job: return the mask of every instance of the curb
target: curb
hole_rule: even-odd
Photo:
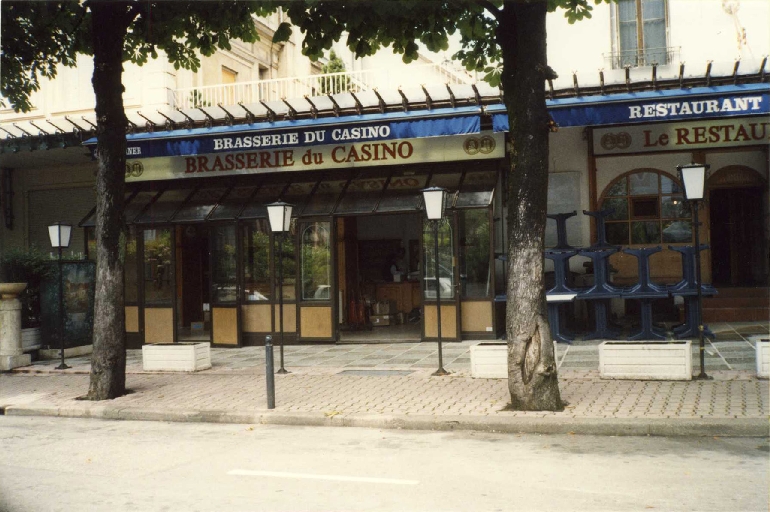
[[[611,436],[713,436],[736,437],[770,437],[770,423],[767,418],[684,418],[680,419],[610,418],[554,418],[441,416],[341,414],[329,417],[322,413],[304,413],[270,412],[256,409],[251,412],[239,412],[215,410],[176,410],[136,407],[117,407],[100,404],[85,404],[77,407],[36,406],[22,405],[5,407],[0,412],[10,416],[38,416],[119,420],[249,424],[299,426],[354,427],[432,431],[468,431],[519,434],[565,434]]]

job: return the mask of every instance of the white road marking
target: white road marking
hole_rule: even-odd
[[[228,472],[227,475],[286,478],[322,480],[352,482],[375,483],[402,485],[416,485],[420,482],[416,480],[406,480],[382,478],[359,477],[339,475],[328,475],[264,471],[259,471],[235,469]]]

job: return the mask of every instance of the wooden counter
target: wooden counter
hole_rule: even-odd
[[[421,306],[421,294],[420,283],[416,281],[406,281],[408,282],[378,283],[376,286],[376,300],[393,300],[396,304],[396,308],[398,312],[408,313],[413,309]]]

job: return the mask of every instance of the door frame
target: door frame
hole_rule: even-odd
[[[297,218],[297,225],[295,245],[297,251],[296,260],[295,296],[296,300],[296,320],[297,324],[296,338],[297,342],[309,341],[326,342],[337,342],[338,330],[337,320],[338,316],[338,288],[336,280],[336,242],[335,221],[333,216],[329,216],[305,217]],[[317,222],[324,222],[329,224],[329,246],[330,272],[329,297],[328,301],[305,301],[302,297],[302,238],[303,226]],[[329,337],[305,337],[302,332],[301,326],[302,308],[331,307],[331,329]]]
[[[442,306],[455,305],[455,337],[448,337],[442,331],[441,338],[442,342],[456,342],[461,341],[461,303],[460,299],[459,262],[458,219],[457,211],[446,209],[445,214],[446,222],[450,225],[452,236],[452,249],[453,299],[441,299]],[[426,337],[425,305],[430,304],[435,306],[436,300],[431,300],[426,297],[424,286],[427,273],[426,265],[421,265],[420,280],[422,300],[421,309],[421,316],[422,320],[421,333],[422,341],[438,341],[438,336],[432,337]],[[428,221],[423,214],[422,219],[422,226],[419,246],[420,250],[420,262],[426,262],[425,256],[424,237],[426,225]],[[437,286],[437,295],[441,292]]]
[[[175,344],[178,340],[178,334],[177,323],[178,321],[176,293],[177,282],[176,253],[176,226],[172,224],[160,224],[156,225],[136,225],[137,247],[137,256],[139,287],[139,295],[138,299],[139,311],[139,325],[142,345],[147,344],[146,335],[146,330],[145,313],[147,309],[166,309],[170,306],[147,305],[145,291],[146,280],[144,271],[145,267],[145,249],[144,232],[148,230],[159,230],[168,229],[171,234],[171,250],[170,281],[172,288],[171,298],[172,322],[172,339],[168,341]]]
[[[241,265],[242,247],[241,245],[240,226],[238,222],[224,222],[220,223],[213,223],[204,227],[208,230],[209,274],[209,293],[211,320],[210,342],[212,347],[236,348],[242,346],[243,338],[242,334],[241,293],[242,288]],[[215,302],[214,283],[212,267],[214,252],[214,230],[221,228],[227,228],[230,227],[235,231],[235,302]],[[226,309],[234,309],[236,316],[236,344],[220,344],[214,342],[215,329],[214,312],[215,307]]]

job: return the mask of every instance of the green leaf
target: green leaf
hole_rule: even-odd
[[[288,41],[292,33],[291,25],[287,22],[282,22],[276,30],[273,36],[272,43],[279,43]]]

